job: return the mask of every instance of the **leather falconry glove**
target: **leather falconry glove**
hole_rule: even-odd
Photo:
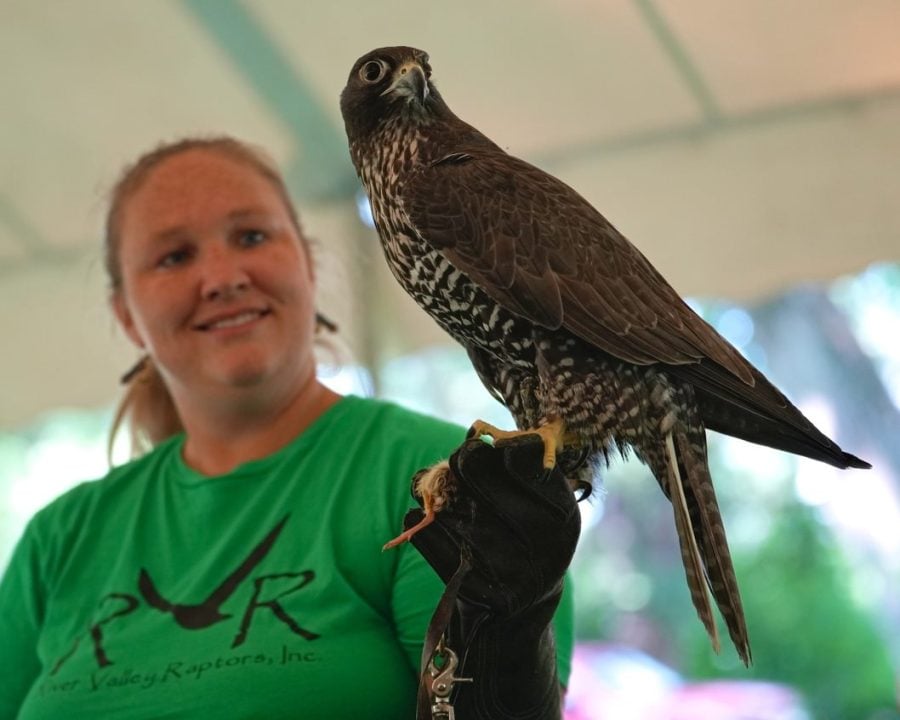
[[[471,678],[471,682],[454,683],[450,702],[458,718],[469,720],[515,718],[519,720],[551,720],[561,718],[561,698],[551,620],[561,598],[564,574],[572,558],[580,531],[580,514],[572,491],[559,469],[548,471],[543,467],[544,446],[538,435],[527,435],[489,445],[478,439],[468,439],[449,459],[452,488],[447,506],[438,513],[434,522],[415,534],[410,541],[445,582],[459,589],[456,598],[445,634],[447,646],[457,654],[460,663],[454,674],[456,678]],[[433,628],[426,639],[423,664],[428,663],[436,641]],[[407,529],[422,519],[423,511],[412,509],[403,520]],[[423,692],[420,687],[419,718],[432,717],[424,713]],[[453,578],[463,559],[468,571]],[[423,687],[428,678],[423,669]]]

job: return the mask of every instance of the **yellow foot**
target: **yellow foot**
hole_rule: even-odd
[[[448,460],[443,460],[422,473],[416,482],[414,492],[423,500],[424,517],[416,524],[385,544],[382,550],[388,550],[410,540],[414,535],[434,521],[436,513],[441,511],[449,501],[452,488],[450,469]]]
[[[478,437],[486,435],[497,441],[501,441],[530,434],[539,434],[544,444],[543,467],[549,471],[556,466],[556,455],[564,448],[565,424],[561,419],[556,419],[535,429],[529,429],[518,431],[508,431],[499,429],[492,425],[477,419],[472,425],[469,431],[469,437]]]

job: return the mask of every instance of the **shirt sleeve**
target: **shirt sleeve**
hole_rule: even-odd
[[[37,651],[38,637],[41,625],[42,611],[39,552],[32,525],[29,525],[16,547],[9,564],[0,581],[0,668],[0,720],[14,720],[29,689],[41,671]]]
[[[553,626],[557,655],[557,668],[560,682],[563,687],[568,687],[571,671],[575,640],[574,617],[574,602],[571,572],[567,572],[564,580],[563,591],[560,602],[553,619]]]
[[[443,583],[437,574],[410,543],[406,543],[396,550],[401,553],[393,593],[392,604],[397,636],[408,658],[414,673],[418,675],[425,634],[433,612],[444,589]]]

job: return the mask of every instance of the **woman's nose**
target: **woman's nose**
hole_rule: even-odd
[[[247,289],[250,284],[250,279],[238,254],[225,250],[210,250],[203,259],[202,268],[202,295],[206,300],[226,299]]]

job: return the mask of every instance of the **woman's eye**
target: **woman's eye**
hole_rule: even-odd
[[[157,266],[161,268],[171,268],[182,264],[190,258],[190,252],[186,249],[178,249],[167,253],[160,258],[157,263]]]
[[[264,231],[255,229],[242,231],[239,238],[241,246],[250,247],[258,245],[264,242],[268,236]]]

